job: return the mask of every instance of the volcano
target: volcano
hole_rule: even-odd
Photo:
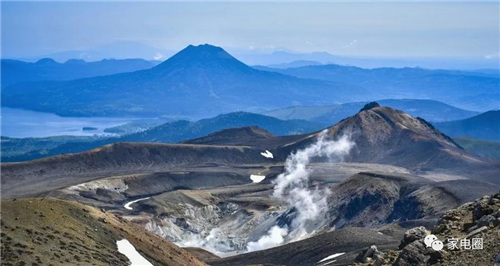
[[[376,103],[369,103],[356,114],[341,121],[335,125],[326,129],[329,137],[335,139],[347,134],[356,144],[354,150],[345,160],[353,162],[365,162],[396,165],[415,170],[444,169],[461,169],[487,166],[491,161],[487,159],[477,157],[467,152],[449,137],[438,130],[430,123],[421,118],[415,118],[399,110],[380,106]],[[311,143],[320,133],[314,133],[305,136],[301,139],[276,148],[278,153],[284,156]]]
[[[87,181],[97,177],[158,172],[164,169],[178,170],[208,166],[213,167],[224,165],[237,168],[244,168],[249,164],[256,165],[260,168],[268,163],[283,163],[288,155],[315,142],[322,131],[294,136],[275,136],[255,127],[219,131],[204,137],[187,141],[183,144],[120,143],[108,145],[85,152],[51,157],[27,162],[2,164],[2,188],[10,188],[2,193],[8,194],[23,193],[34,195],[41,192]],[[345,119],[333,126],[325,129],[329,139],[337,139],[346,134],[356,144],[350,154],[344,158],[346,162],[361,163],[372,163],[404,167],[415,172],[437,171],[446,175],[457,175],[463,178],[470,178],[499,184],[498,175],[499,161],[477,157],[464,150],[450,138],[437,130],[431,124],[420,118],[414,118],[404,112],[373,103],[367,105],[355,115]],[[259,153],[267,149],[275,155],[273,161],[266,160]],[[38,186],[37,182],[50,185]],[[243,181],[234,179],[235,184]]]
[[[359,253],[373,244],[385,249],[397,248],[406,227],[421,226],[432,227],[447,210],[484,195],[494,193],[499,190],[498,170],[499,162],[474,156],[465,152],[462,148],[423,119],[412,117],[404,112],[370,102],[356,114],[322,131],[292,136],[276,136],[261,128],[249,127],[226,129],[201,138],[192,139],[181,144],[149,143],[115,143],[81,153],[60,155],[27,162],[2,164],[2,191],[4,202],[26,202],[25,197],[54,197],[95,206],[126,219],[145,230],[152,232],[182,247],[190,247],[199,258],[212,265],[243,265],[249,263],[275,263],[314,265],[333,254],[344,253],[337,261],[343,265],[352,263]],[[313,220],[304,219],[304,240],[296,241],[291,237],[272,245],[262,245],[248,253],[220,260],[216,255],[228,255],[248,252],[249,243],[258,243],[273,228],[293,227],[294,221],[300,215],[302,206],[292,206],[285,196],[274,196],[281,174],[289,170],[293,160],[287,160],[291,154],[299,154],[318,143],[320,138],[342,139],[346,135],[355,145],[344,161],[330,161],[318,155],[305,162],[304,167],[308,173],[307,179],[300,179],[304,192],[309,188],[325,192],[325,204],[320,206],[322,211]],[[251,175],[266,176],[261,183],[252,183]],[[268,149],[274,156],[268,159],[260,154]],[[297,250],[308,252],[297,258]]]
[[[197,46],[190,45],[156,67],[135,72],[61,82],[37,82],[11,85],[2,90],[2,106],[50,112],[61,115],[84,116],[164,115],[208,116],[240,110],[259,110],[282,107],[299,104],[326,104],[334,102],[353,100],[348,95],[363,94],[355,87],[332,82],[298,78],[277,73],[258,70],[250,67],[239,61],[219,47],[206,44]]]

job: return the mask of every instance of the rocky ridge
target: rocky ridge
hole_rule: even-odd
[[[472,202],[467,203],[457,208],[448,211],[440,217],[437,225],[430,232],[423,227],[412,228],[405,233],[398,250],[378,251],[376,246],[372,246],[359,254],[354,265],[395,265],[399,266],[412,265],[500,265],[500,193],[490,196],[485,196]],[[425,245],[425,238],[432,234],[443,243],[443,250],[436,250]],[[482,240],[482,247],[473,245],[477,238]]]

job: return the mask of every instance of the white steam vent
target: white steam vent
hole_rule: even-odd
[[[273,196],[283,200],[288,203],[289,207],[295,209],[296,215],[289,228],[276,225],[269,230],[267,234],[263,236],[258,240],[247,244],[247,252],[270,248],[288,242],[301,239],[311,233],[306,231],[306,224],[324,215],[327,209],[326,195],[329,195],[329,190],[310,189],[309,178],[312,170],[308,166],[312,158],[324,157],[331,161],[341,161],[347,156],[356,143],[350,141],[349,136],[345,135],[336,140],[327,140],[327,129],[319,134],[316,142],[307,147],[292,154],[287,159],[285,165],[285,172],[279,175],[275,181],[274,191]]]

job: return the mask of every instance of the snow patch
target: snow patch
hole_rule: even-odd
[[[266,176],[264,175],[250,175],[250,179],[254,182],[252,183],[259,183],[264,180]]]
[[[272,159],[274,158],[272,153],[268,150],[267,150],[264,152],[259,153],[264,157],[267,158]]]
[[[320,266],[324,266],[329,265],[335,262],[336,262],[336,260],[332,260],[330,261],[329,261],[320,265]]]
[[[123,240],[118,240],[117,243],[118,251],[124,255],[129,259],[130,263],[131,266],[154,266],[150,262],[143,257],[127,239],[121,239]]]
[[[320,264],[320,263],[334,259],[340,256],[345,254],[345,252],[341,253],[336,253],[327,257],[324,258],[317,263]]]

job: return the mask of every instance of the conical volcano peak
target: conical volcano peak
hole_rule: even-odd
[[[197,45],[199,46],[190,45],[188,46],[177,54],[182,54],[188,56],[194,56],[204,58],[202,57],[209,58],[211,57],[234,58],[226,52],[223,48],[216,46],[215,46],[208,44]]]
[[[250,68],[243,63],[239,61],[224,50],[223,48],[207,44],[197,45],[199,46],[190,45],[185,48],[161,64],[157,66],[158,69],[162,69],[176,67],[176,68],[183,67],[198,66],[207,67],[228,68]]]

